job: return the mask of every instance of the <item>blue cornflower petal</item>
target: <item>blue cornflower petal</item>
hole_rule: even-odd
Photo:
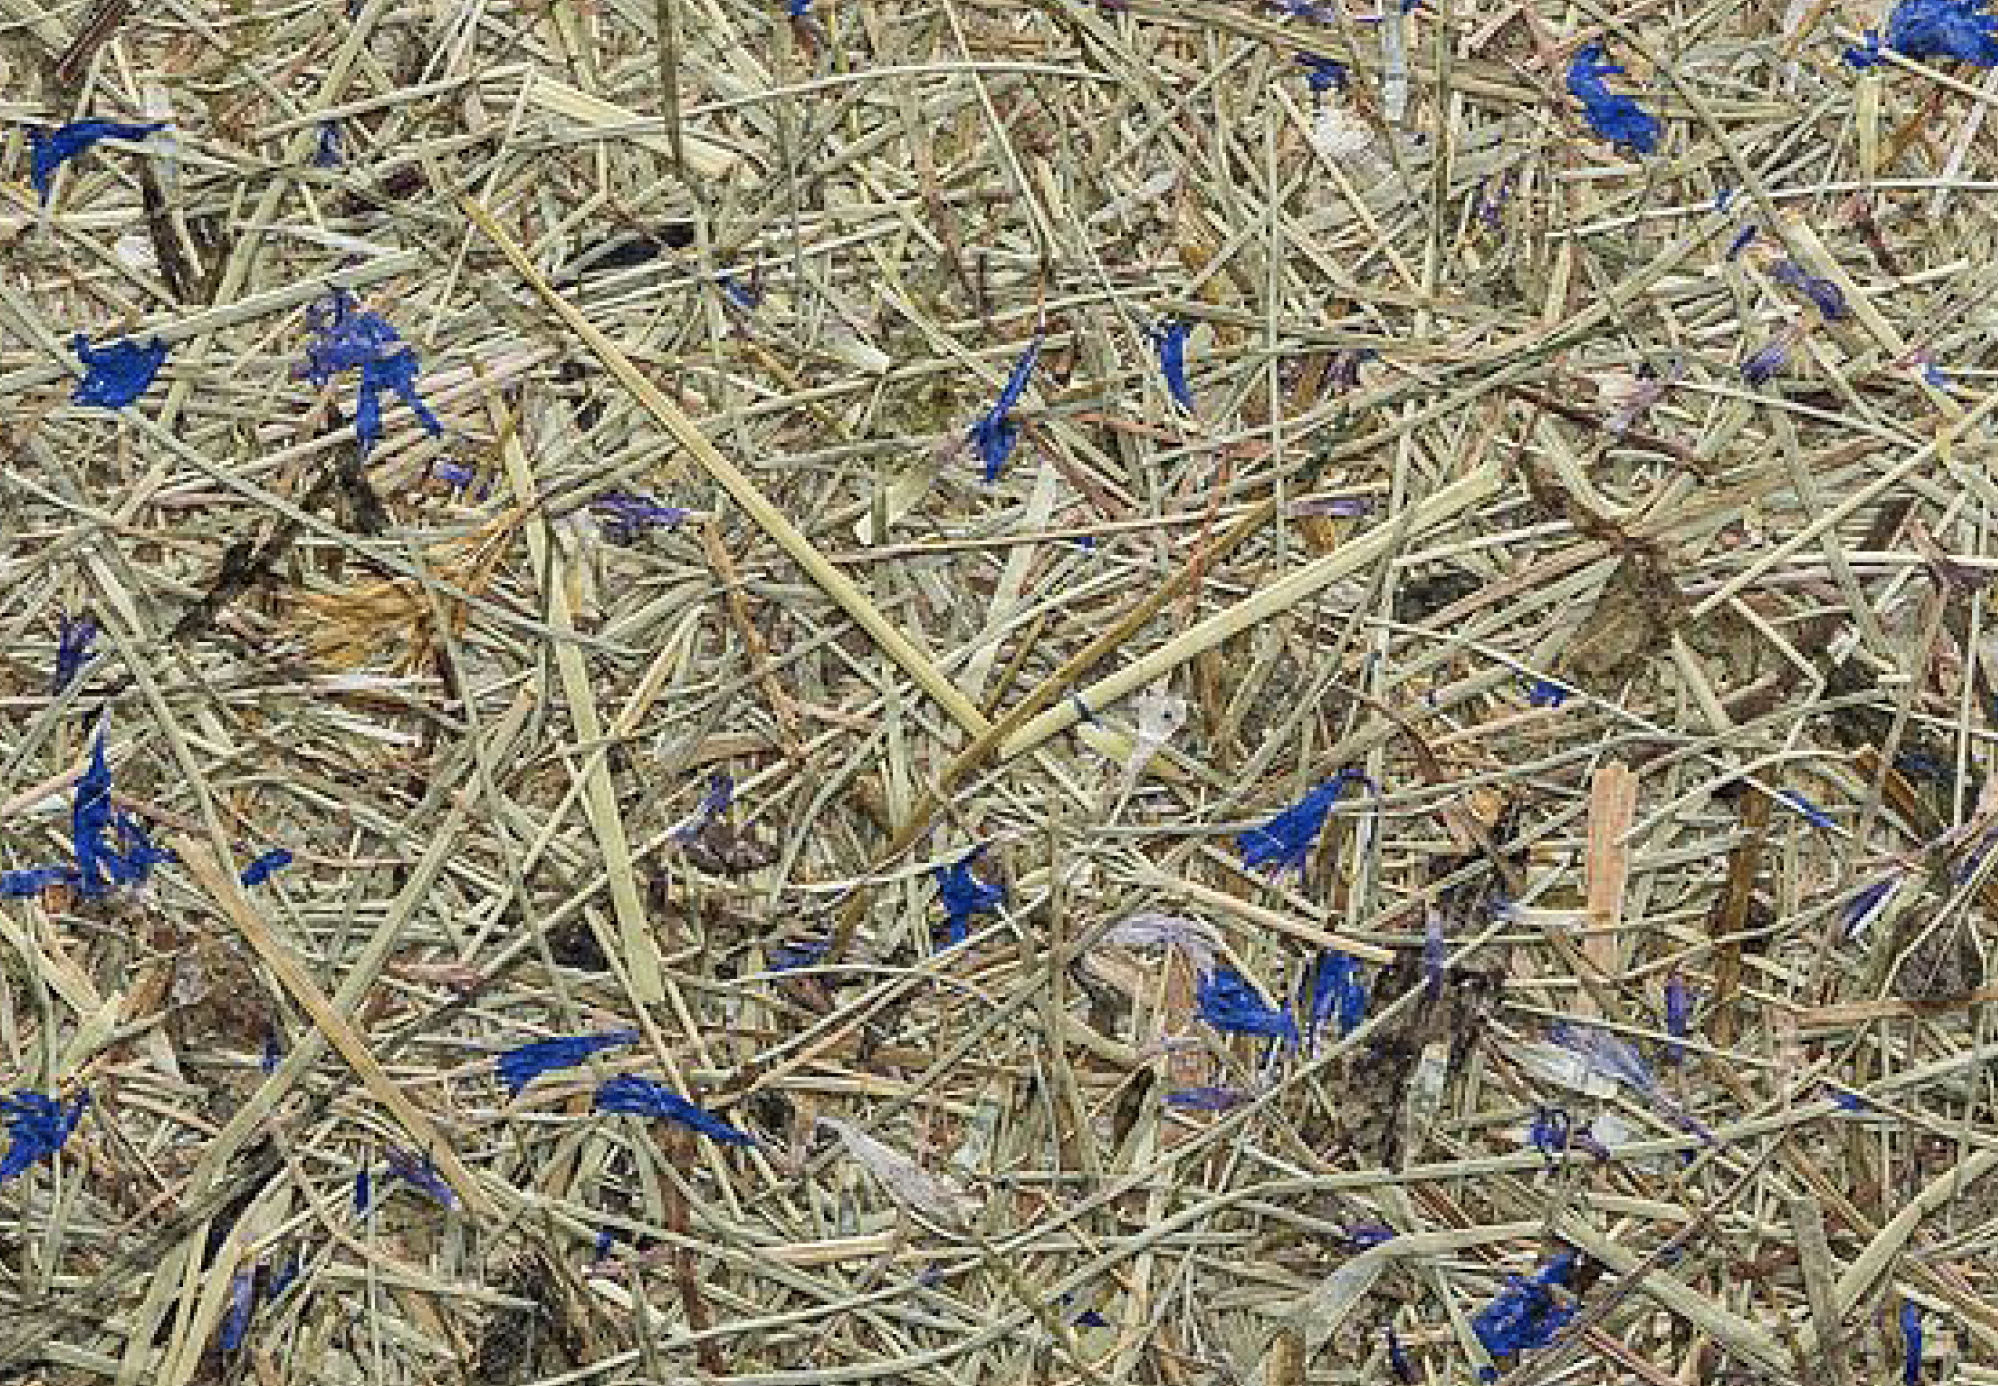
[[[420,363],[413,349],[406,348],[393,354],[363,363],[361,367],[360,402],[357,407],[357,434],[361,433],[360,418],[363,411],[372,415],[372,427],[363,439],[363,447],[370,447],[381,434],[379,397],[382,390],[391,389],[409,407],[425,430],[434,437],[443,434],[443,424],[421,399],[415,383]]]
[[[11,1142],[4,1158],[0,1158],[0,1184],[21,1174],[41,1160],[54,1157],[74,1131],[89,1100],[87,1092],[80,1092],[73,1103],[67,1106],[59,1100],[37,1093],[24,1091],[0,1099],[0,1115],[3,1119]]]
[[[326,385],[337,375],[361,368],[366,362],[402,349],[400,334],[379,314],[359,309],[351,292],[337,289],[325,300],[306,307],[306,326],[312,338],[307,344],[302,374],[316,385]]]
[[[1614,94],[1590,105],[1585,109],[1592,128],[1599,136],[1616,144],[1627,146],[1642,155],[1655,152],[1661,127],[1657,119],[1637,105],[1634,99],[1626,95]]]
[[[1385,1330],[1386,1351],[1390,1366],[1394,1371],[1398,1380],[1411,1386],[1418,1380],[1414,1368],[1391,1325],[1386,1325]]]
[[[384,1153],[388,1176],[411,1185],[444,1208],[454,1208],[457,1202],[455,1192],[436,1169],[430,1157],[390,1146]]]
[[[1307,83],[1311,92],[1317,96],[1333,90],[1343,90],[1347,83],[1347,70],[1344,65],[1336,61],[1316,55],[1300,55],[1297,60],[1306,70]]]
[[[1240,1089],[1216,1086],[1199,1086],[1167,1092],[1165,1104],[1177,1110],[1218,1112],[1230,1110],[1245,1103],[1250,1099]]]
[[[261,1070],[267,1076],[274,1073],[282,1060],[285,1051],[282,1035],[274,1028],[266,1031],[263,1041],[261,1059]]]
[[[544,1073],[579,1065],[590,1055],[636,1041],[640,1038],[637,1030],[620,1030],[599,1035],[558,1037],[527,1043],[498,1055],[495,1061],[496,1072],[513,1097],[517,1097],[537,1077]]]
[[[1939,759],[1925,753],[1916,752],[1899,755],[1895,758],[1894,765],[1905,776],[1945,781],[1948,777],[1948,767]]]
[[[70,868],[55,866],[40,867],[0,872],[0,898],[28,898],[38,896],[51,885],[75,883],[78,874]]]
[[[256,1302],[257,1267],[251,1266],[238,1272],[232,1279],[230,1294],[230,1306],[220,1329],[220,1344],[224,1352],[233,1352],[240,1348],[246,1336]]]
[[[1735,234],[1726,252],[1725,258],[1731,261],[1737,258],[1744,249],[1759,236],[1759,226],[1750,224]]]
[[[725,772],[717,772],[710,776],[707,790],[691,815],[670,830],[669,836],[676,841],[690,842],[699,837],[733,803],[734,787],[732,776]]]
[[[1692,1015],[1697,996],[1678,974],[1674,973],[1667,980],[1664,991],[1666,1028],[1673,1041],[1666,1048],[1667,1061],[1676,1064],[1682,1060],[1684,1053],[1683,1041],[1689,1034]]]
[[[102,732],[94,739],[91,762],[76,785],[72,810],[72,844],[76,856],[81,894],[89,898],[100,897],[125,878],[124,865],[106,839],[114,817],[110,793],[111,778],[104,751]]]
[[[1843,915],[1848,934],[1860,928],[1886,903],[1898,882],[1898,878],[1890,876],[1861,889],[1845,907]]]
[[[1579,49],[1571,62],[1567,78],[1568,91],[1583,103],[1585,115],[1597,135],[1614,143],[1629,146],[1642,155],[1655,152],[1661,128],[1657,119],[1640,108],[1631,97],[1610,92],[1603,78],[1624,72],[1622,67],[1605,63],[1603,45],[1594,42]]]
[[[1572,693],[1571,689],[1554,680],[1542,678],[1534,680],[1529,692],[1529,706],[1537,708],[1545,707],[1552,708],[1560,708]]]
[[[972,865],[986,849],[981,844],[953,865],[936,867],[932,873],[938,884],[939,898],[946,910],[949,931],[948,940],[951,946],[965,942],[969,935],[969,921],[974,914],[995,912],[1007,899],[1003,886],[984,882],[973,872]]]
[[[1161,370],[1170,395],[1182,407],[1190,412],[1195,406],[1186,373],[1185,347],[1194,325],[1185,320],[1175,320],[1163,325],[1156,337],[1160,358]]]
[[[269,1274],[266,1292],[266,1302],[274,1301],[299,1278],[301,1268],[299,1260],[294,1256]]]
[[[1565,1286],[1575,1267],[1577,1257],[1571,1252],[1562,1255],[1530,1277],[1509,1277],[1504,1290],[1472,1320],[1472,1327],[1483,1347],[1494,1356],[1509,1356],[1524,1350],[1548,1346],[1574,1316],[1574,1306],[1561,1304],[1552,1293],[1552,1286]]]
[[[652,530],[677,528],[690,513],[685,509],[664,504],[649,496],[620,489],[601,492],[590,501],[590,509],[599,519],[614,543],[629,543]]]
[[[1015,365],[994,406],[1000,412],[1009,411],[1019,403],[1029,382],[1041,345],[1041,336],[1037,333],[1027,350]]]
[[[1543,1106],[1537,1109],[1528,1129],[1528,1141],[1552,1163],[1557,1155],[1569,1147],[1572,1131],[1572,1119],[1564,1109]]]
[[[823,959],[830,950],[831,939],[805,939],[795,944],[782,944],[766,948],[766,962],[770,971],[787,971],[813,965]]]
[[[1611,1032],[1591,1026],[1558,1021],[1549,1031],[1550,1040],[1580,1055],[1599,1073],[1623,1082],[1647,1096],[1656,1090],[1656,1081],[1634,1045]]]
[[[1022,396],[1030,380],[1042,344],[1039,333],[1014,366],[995,404],[974,426],[969,435],[984,466],[984,481],[991,482],[998,478],[1017,441],[1019,429],[1008,417]]]
[[[1793,261],[1786,259],[1779,262],[1770,269],[1771,277],[1780,283],[1798,290],[1809,297],[1825,318],[1836,321],[1844,316],[1845,302],[1842,290],[1830,279],[1810,275]]]
[[[372,1183],[369,1167],[364,1162],[356,1173],[354,1182],[353,1195],[354,1208],[357,1215],[364,1216],[370,1211],[372,1199]]]
[[[355,419],[355,434],[361,454],[365,457],[385,434],[382,419],[379,382],[372,381],[364,370],[356,398]]]
[[[73,621],[66,613],[60,617],[60,626],[51,696],[59,695],[80,673],[83,665],[91,658],[93,643],[98,630],[94,621],[88,617]]]
[[[1296,1025],[1288,1013],[1270,1006],[1247,980],[1233,968],[1222,966],[1200,978],[1197,1001],[1200,1017],[1222,1032],[1296,1040]]]
[[[247,1331],[255,1301],[255,1267],[250,1267],[236,1273],[231,1282],[229,1307],[220,1327],[219,1343],[223,1352],[233,1352],[240,1348]]]
[[[595,1097],[596,1109],[672,1120],[722,1143],[741,1145],[752,1144],[752,1137],[728,1124],[720,1118],[680,1096],[656,1081],[629,1075],[621,1075],[602,1083]]]
[[[1806,819],[1812,826],[1820,828],[1831,828],[1836,825],[1832,817],[1814,806],[1800,793],[1794,790],[1786,790],[1780,795],[1781,799]]]
[[[1899,1325],[1904,1339],[1904,1362],[1902,1379],[1906,1386],[1913,1386],[1920,1382],[1924,1337],[1919,1306],[1912,1301],[1904,1301],[1899,1312]]]
[[[1956,876],[1957,881],[1967,880],[1976,870],[1984,857],[1991,849],[1993,842],[1993,830],[1987,828],[1980,836],[1975,846],[1967,855]]]
[[[710,776],[708,786],[696,811],[705,820],[710,821],[730,809],[734,799],[734,782],[732,776],[724,771],[717,771]]]
[[[49,132],[31,131],[31,181],[42,201],[46,203],[51,193],[54,176],[60,166],[103,139],[141,140],[166,127],[166,122],[130,123],[99,119],[87,119],[67,124]]]
[[[1076,1294],[1071,1291],[1061,1295],[1053,1302],[1061,1307],[1064,1316],[1071,1325],[1077,1327],[1109,1327],[1109,1321],[1093,1309],[1084,1310],[1079,1313],[1074,1312],[1077,1301]]]
[[[1788,348],[1783,342],[1776,341],[1760,349],[1744,362],[1741,369],[1744,378],[1749,384],[1758,385],[1765,383],[1783,368],[1788,358]]]
[[[341,139],[340,128],[337,122],[329,120],[321,122],[313,161],[316,167],[329,168],[338,166],[341,161]]]
[[[1320,954],[1312,971],[1305,1011],[1310,1028],[1336,1018],[1341,1037],[1351,1034],[1364,1020],[1369,1000],[1361,964],[1349,955],[1328,949]]]
[[[287,849],[277,848],[262,854],[246,866],[240,874],[241,884],[247,887],[260,885],[267,881],[273,873],[292,863],[293,855]]]
[[[1807,277],[1802,289],[1827,320],[1837,320],[1843,317],[1845,312],[1845,301],[1843,292],[1833,280],[1821,277]]]
[[[1913,59],[1955,58],[1986,68],[1998,66],[1998,16],[1984,10],[1983,0],[1902,0],[1889,17],[1886,35],[1886,45]]]
[[[1440,995],[1448,952],[1448,943],[1441,914],[1431,913],[1426,917],[1422,958],[1426,993],[1432,999]]]
[[[999,477],[1017,441],[1019,429],[1002,415],[994,411],[982,417],[972,430],[971,437],[975,449],[984,465],[983,479],[990,483]]]
[[[442,424],[421,400],[415,384],[420,365],[413,349],[403,342],[393,327],[378,313],[359,309],[350,293],[336,289],[329,299],[308,309],[307,324],[315,339],[308,344],[303,375],[322,386],[339,374],[358,369],[360,378],[355,414],[356,435],[364,456],[382,436],[381,391],[390,389],[410,407],[424,428],[433,435],[442,434]]]
[[[128,340],[115,342],[101,348],[92,347],[82,333],[72,338],[72,348],[85,368],[85,375],[71,396],[75,404],[119,409],[141,397],[150,386],[165,361],[169,348],[165,342],[156,338],[144,345]]]
[[[121,813],[117,816],[122,880],[129,884],[140,884],[148,879],[152,866],[175,860],[172,851],[154,844],[143,826],[128,815]]]
[[[1882,65],[1885,61],[1882,50],[1882,37],[1877,31],[1867,31],[1862,46],[1843,49],[1842,60],[1855,69],[1863,71]]]
[[[1640,154],[1654,153],[1661,130],[1659,120],[1638,106],[1633,98],[1620,94],[1613,94],[1588,105],[1585,112],[1595,133],[1615,144],[1627,146]]]
[[[1312,790],[1294,805],[1282,811],[1262,826],[1246,830],[1237,835],[1237,845],[1245,865],[1254,867],[1272,865],[1279,871],[1293,868],[1302,871],[1332,805],[1341,797],[1348,785],[1361,780],[1355,772],[1341,769],[1334,777]]]
[[[1577,51],[1571,61],[1567,77],[1570,93],[1586,101],[1594,98],[1606,91],[1605,76],[1625,74],[1625,68],[1607,62],[1604,46],[1599,42],[1586,45]]]

